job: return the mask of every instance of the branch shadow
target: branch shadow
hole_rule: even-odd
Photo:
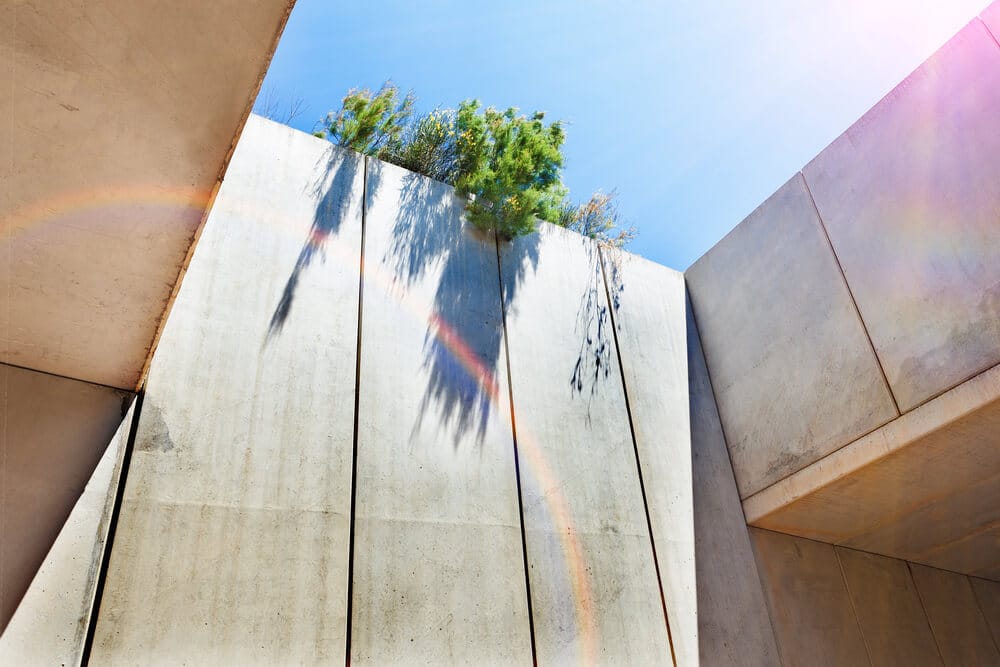
[[[482,444],[496,401],[508,399],[501,394],[498,378],[503,338],[503,323],[497,250],[494,234],[477,229],[463,220],[464,200],[456,195],[452,187],[408,171],[404,176],[389,245],[382,260],[392,273],[393,280],[408,288],[433,270],[438,276],[432,308],[424,335],[422,368],[428,372],[427,384],[411,434],[415,435],[429,416],[436,413],[442,430],[451,434],[456,449],[467,435],[473,434],[477,443]],[[374,197],[382,186],[384,165],[372,159],[369,163],[367,196]],[[524,246],[529,259],[523,263],[522,272],[537,264],[537,240]],[[507,298],[513,298],[514,285]]]
[[[571,395],[592,399],[600,383],[609,377],[614,349],[613,333],[614,319],[609,317],[609,309],[613,308],[617,312],[620,307],[624,288],[620,266],[620,257],[615,249],[605,251],[599,243],[588,243],[588,261],[590,265],[590,281],[580,299],[577,311],[575,330],[579,338],[578,356],[569,380]]]
[[[319,174],[312,186],[311,194],[318,199],[312,225],[269,323],[265,345],[281,332],[291,312],[299,281],[303,273],[319,255],[322,261],[324,248],[330,237],[338,233],[351,209],[351,204],[355,195],[354,184],[359,167],[364,161],[349,152],[330,145],[317,163],[315,171]]]

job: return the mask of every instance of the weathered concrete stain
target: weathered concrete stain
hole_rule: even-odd
[[[137,438],[135,446],[138,451],[167,453],[175,449],[175,443],[171,437],[169,428],[163,417],[163,413],[157,404],[151,400],[146,400],[143,406],[141,418],[143,423],[142,436]]]

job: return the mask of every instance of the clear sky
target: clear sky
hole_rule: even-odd
[[[302,99],[306,111],[290,124],[307,131],[353,87],[378,88],[387,78],[418,96],[418,111],[455,105],[464,98],[477,97],[487,105],[546,111],[549,118],[569,122],[564,179],[575,199],[584,200],[595,190],[618,189],[623,215],[640,231],[630,250],[682,271],[694,261],[988,4],[988,0],[677,0],[620,2],[576,0],[480,2],[448,0],[342,2],[298,0],[262,88],[282,100]]]

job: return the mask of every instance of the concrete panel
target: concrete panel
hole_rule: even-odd
[[[10,621],[0,637],[0,665],[79,665],[90,618],[122,461],[132,421],[134,402],[125,416],[103,455]]]
[[[0,633],[7,624],[92,475],[121,421],[131,395],[118,390],[0,364],[0,456],[0,523],[3,527],[3,537],[0,541]]]
[[[971,577],[969,579],[980,608],[990,628],[994,643],[1000,646],[1000,583],[977,578]]]
[[[1000,361],[1000,137],[995,123],[1000,111],[1000,49],[981,22],[973,21],[808,165],[803,171],[900,409],[906,411]]]
[[[779,664],[778,653],[723,434],[695,323],[688,306],[687,321],[687,345],[689,381],[695,551],[699,656],[703,665],[762,666]]]
[[[258,118],[250,118],[151,367],[95,635],[92,664],[179,663],[253,664],[312,663],[341,660],[345,646],[363,173],[363,159],[313,137]]]
[[[898,415],[801,175],[794,177],[688,270],[686,276],[741,496],[745,497],[782,479]]]
[[[934,666],[943,664],[922,607],[920,599],[905,561],[838,547],[836,552],[872,665],[897,665],[901,667]]]
[[[615,306],[610,312],[619,351],[647,504],[676,660],[681,665],[697,664],[699,654],[697,585],[691,457],[690,417],[688,397],[686,335],[686,293],[682,274],[639,257],[611,249],[601,251],[608,288]]]
[[[496,242],[462,221],[463,202],[449,186],[370,158],[368,165],[357,460],[357,482],[351,664],[530,664],[532,653],[504,348]]]
[[[977,603],[968,577],[921,565],[911,564],[911,571],[922,601],[925,611],[944,662],[948,666],[983,666],[1000,664],[1000,653],[993,641],[989,628]]]
[[[7,122],[3,147],[11,151],[0,162],[5,197],[0,202],[0,225],[4,257],[13,258],[9,270],[0,274],[0,329],[4,336],[1,361],[122,388],[134,389],[168,300],[223,167],[265,71],[291,4],[290,0],[268,0],[258,3],[186,1],[153,5],[120,0],[57,3],[25,0],[5,3],[0,39],[4,74],[10,75],[0,99],[0,113]]]
[[[783,665],[861,665],[870,663],[833,545],[752,528],[750,532],[760,570]]]
[[[656,575],[615,345],[608,319],[607,297],[594,242],[562,229],[545,224],[539,233],[501,244],[501,266],[520,468],[527,553],[538,662],[543,665],[594,660],[604,663],[669,664],[671,651]]]

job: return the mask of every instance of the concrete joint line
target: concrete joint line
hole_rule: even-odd
[[[898,402],[886,375],[883,364],[874,345],[870,334],[858,307],[853,291],[847,279],[841,262],[832,243],[821,213],[817,205],[804,173],[800,170],[799,175],[817,218],[821,230],[834,259],[846,289],[850,297],[852,306],[867,340],[884,384],[891,398],[897,417],[902,414]]]
[[[904,561],[911,581],[917,594],[918,600],[920,604],[923,615],[940,660],[942,665],[946,664],[938,640],[926,609],[926,605],[919,587],[913,574],[912,565],[911,561]]]
[[[537,667],[537,654],[530,583],[530,579],[524,518],[522,487],[513,394],[507,324],[501,264],[500,241],[499,237],[494,231],[494,240],[496,248],[499,304],[501,316],[507,377],[511,429],[514,454],[515,476],[517,491],[523,565],[525,580],[530,641],[532,656],[532,664]]]
[[[360,249],[358,265],[359,270],[356,354],[355,373],[352,452],[351,496],[349,522],[349,543],[347,585],[346,627],[345,634],[345,665],[351,665],[351,647],[352,631],[355,540],[357,485],[360,391],[361,352],[363,319],[364,287],[364,269],[367,203],[368,199],[368,176],[369,156],[363,156],[363,176]]]
[[[834,553],[842,580],[844,584],[851,610],[853,616],[863,643],[868,659],[870,665],[874,666],[868,638],[867,638],[858,616],[857,609],[851,590],[850,584],[844,568],[840,553],[840,547],[833,545]]]
[[[618,327],[616,319],[605,267],[605,253],[599,244],[595,244],[604,285],[610,322],[621,379],[624,399],[638,478],[653,560],[660,595],[661,605],[671,653],[672,664],[677,665],[677,661],[666,604],[659,564],[643,478],[634,425],[628,394],[628,390],[621,355],[620,345],[617,333]]]
[[[123,504],[129,470],[141,415],[145,392],[145,386],[139,388],[135,398],[132,418],[122,458],[112,511],[108,523],[104,551],[96,579],[96,584],[81,657],[81,666],[86,667],[89,663],[97,628],[103,595],[113,550],[117,527]]]

